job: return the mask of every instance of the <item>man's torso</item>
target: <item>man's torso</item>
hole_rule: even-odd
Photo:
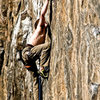
[[[29,41],[29,45],[30,44],[34,46],[41,44],[45,42],[45,28],[42,29],[42,27],[37,27],[37,28],[33,34],[32,35]]]

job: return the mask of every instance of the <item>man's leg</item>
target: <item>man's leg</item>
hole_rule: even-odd
[[[49,67],[50,53],[50,43],[46,42],[48,43],[41,44],[34,47],[30,50],[30,53],[29,58],[33,59],[34,60],[38,59],[39,57],[40,59],[40,67],[39,72],[42,77],[47,78],[48,76],[47,72],[49,71]]]
[[[40,73],[42,77],[47,78],[48,76],[49,67],[50,57],[50,51],[51,47],[50,49],[50,43],[48,43],[47,45],[46,43],[46,48],[42,50],[40,58]]]
[[[31,45],[27,45],[22,51],[22,56],[23,62],[25,66],[28,65],[30,65],[29,61],[31,60],[29,57],[29,55],[30,51],[33,46]]]
[[[40,57],[40,66],[43,67],[48,67],[49,66],[50,56],[50,43],[46,43],[48,44],[45,44],[45,48],[43,49],[42,49]]]
[[[30,50],[29,58],[33,59],[34,60],[38,59],[39,57],[40,59],[40,65],[41,67],[45,67],[49,65],[50,53],[50,44],[48,41],[47,43],[41,44],[34,47]]]

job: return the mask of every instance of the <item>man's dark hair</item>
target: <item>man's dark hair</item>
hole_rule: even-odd
[[[37,19],[34,25],[35,29],[36,29],[39,22],[39,19]]]

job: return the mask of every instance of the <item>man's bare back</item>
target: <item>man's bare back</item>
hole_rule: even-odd
[[[45,22],[43,26],[38,25],[36,29],[32,35],[30,39],[29,44],[33,45],[34,46],[41,44],[45,42],[45,33],[47,25]]]

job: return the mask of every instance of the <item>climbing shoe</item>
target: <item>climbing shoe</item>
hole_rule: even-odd
[[[41,67],[38,73],[39,73],[41,77],[46,78],[48,78],[48,73],[49,69],[46,67]]]

